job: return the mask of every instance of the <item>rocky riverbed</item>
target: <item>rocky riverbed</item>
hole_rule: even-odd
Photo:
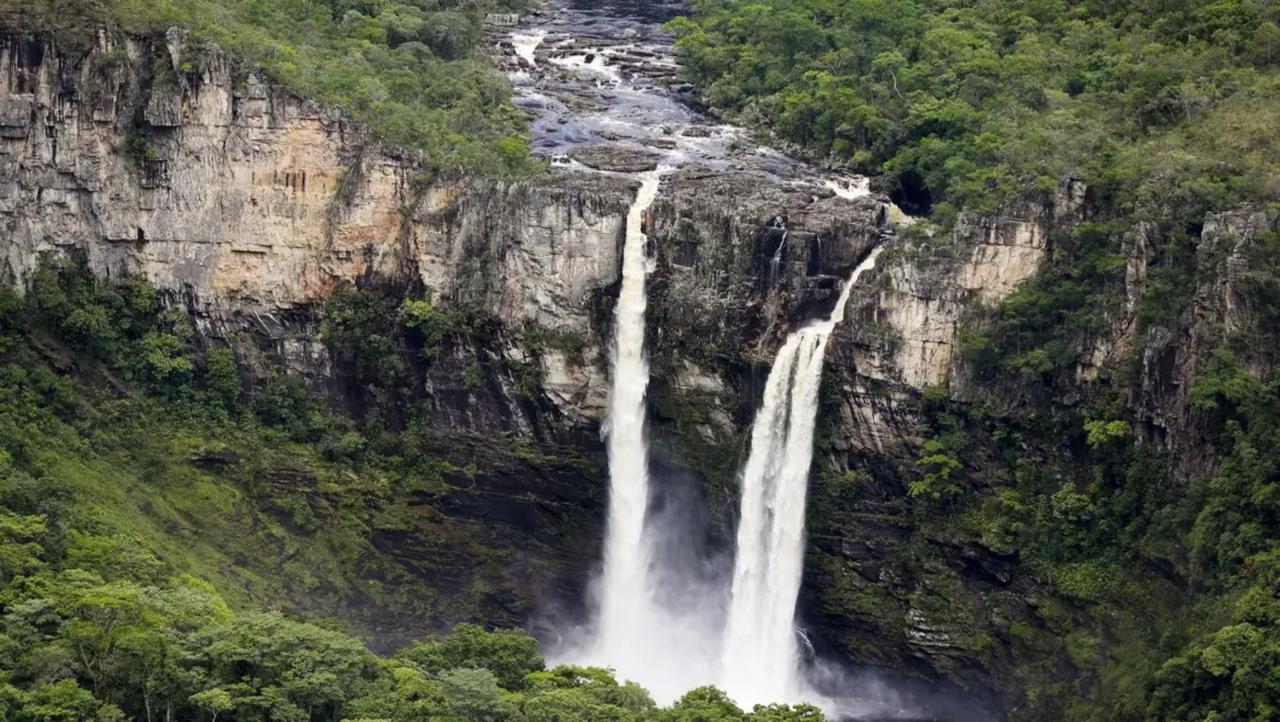
[[[591,3],[556,0],[541,10],[523,17],[512,27],[499,31],[499,64],[512,80],[518,105],[529,115],[533,150],[557,165],[573,169],[631,173],[661,167],[700,167],[721,172],[759,174],[761,182],[814,186],[823,193],[854,197],[867,194],[867,179],[829,171],[806,164],[757,141],[746,130],[721,122],[696,108],[696,92],[680,79],[671,36],[661,25],[681,11],[678,4],[626,2]]]

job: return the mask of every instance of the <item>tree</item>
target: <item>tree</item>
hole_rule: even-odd
[[[216,722],[219,714],[235,709],[235,702],[230,692],[221,687],[215,687],[189,696],[190,702],[211,715],[211,722]]]
[[[475,624],[459,624],[444,638],[416,643],[398,654],[401,658],[412,661],[428,672],[439,672],[450,669],[470,667],[487,669],[492,672],[502,687],[511,690],[520,690],[526,688],[526,674],[543,670],[545,663],[537,648],[536,639],[513,629],[489,631]]]
[[[771,704],[769,705],[756,705],[748,718],[753,722],[824,722],[825,718],[821,710],[812,705],[806,704],[791,706],[779,704]]]
[[[237,709],[255,710],[271,719],[289,719],[301,714],[303,719],[339,719],[346,701],[360,697],[379,674],[376,659],[358,641],[344,634],[288,619],[278,613],[257,613],[243,616],[233,621],[202,630],[188,638],[184,646],[184,661],[200,691],[221,687],[231,694]]]
[[[747,717],[738,706],[722,691],[714,687],[704,686],[689,691],[660,716],[661,722],[743,722]]]
[[[228,348],[214,348],[206,354],[203,385],[210,404],[221,410],[233,411],[243,390],[239,372],[233,352]]]
[[[500,685],[494,673],[486,669],[463,668],[449,670],[439,675],[443,687],[445,706],[451,715],[467,722],[500,722],[511,719],[515,712],[515,706]]]

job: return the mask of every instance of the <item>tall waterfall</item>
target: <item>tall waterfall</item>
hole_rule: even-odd
[[[851,273],[830,316],[791,333],[776,356],[752,430],[750,454],[741,478],[741,508],[731,600],[721,657],[721,686],[741,705],[748,708],[757,703],[798,701],[803,693],[793,619],[803,569],[805,504],[820,383],[828,337],[842,318],[852,289],[862,274],[875,266],[878,247]]]
[[[622,265],[622,282],[615,312],[615,332],[611,369],[611,386],[606,429],[610,477],[610,493],[598,616],[591,657],[593,661],[615,667],[622,678],[644,679],[655,653],[655,634],[663,629],[662,613],[655,598],[651,570],[653,546],[644,529],[650,491],[645,420],[645,397],[649,376],[645,347],[646,276],[648,263],[645,248],[647,239],[643,231],[643,215],[657,195],[662,171],[656,170],[641,174],[642,184],[628,213]]]

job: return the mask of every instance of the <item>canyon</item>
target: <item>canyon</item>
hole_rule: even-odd
[[[1023,694],[1039,668],[1069,664],[1058,649],[1015,650],[1015,627],[1058,632],[1075,617],[1000,545],[929,526],[897,506],[927,438],[930,398],[1018,405],[1019,398],[989,399],[961,350],[963,326],[987,313],[1052,260],[1057,234],[1089,217],[1090,189],[1071,177],[988,216],[963,216],[946,235],[919,234],[886,195],[850,191],[852,173],[807,167],[701,116],[649,118],[650,107],[627,95],[639,85],[679,99],[687,92],[659,51],[652,18],[624,18],[609,31],[632,29],[623,42],[603,42],[554,16],[535,42],[503,39],[497,51],[533,121],[534,147],[552,166],[546,174],[513,180],[425,174],[411,151],[382,144],[340,110],[302,98],[175,29],[162,37],[130,37],[103,31],[85,47],[66,47],[47,35],[13,32],[0,36],[0,277],[24,289],[47,255],[80,255],[101,278],[144,277],[192,320],[204,345],[230,347],[257,384],[284,368],[340,410],[360,405],[347,371],[332,357],[319,332],[326,302],[342,288],[367,284],[403,288],[498,319],[498,331],[477,348],[453,348],[425,374],[423,399],[442,434],[442,454],[476,468],[431,507],[521,562],[499,568],[459,556],[423,572],[421,557],[436,527],[396,531],[379,542],[393,565],[439,593],[427,608],[406,609],[387,599],[328,599],[321,611],[354,618],[382,645],[464,618],[551,631],[580,610],[601,557],[608,480],[600,431],[608,410],[609,362],[630,211],[643,187],[633,171],[677,153],[681,164],[662,173],[642,219],[646,236],[649,466],[658,511],[685,521],[655,554],[722,560],[736,526],[739,474],[770,369],[793,330],[843,311],[827,342],[809,489],[811,501],[798,618],[820,657],[885,670],[969,700],[954,716],[1053,715]],[[1194,320],[1142,353],[1144,433],[1195,466],[1202,446],[1186,408],[1187,381],[1206,360],[1196,338],[1217,318],[1246,328],[1253,319],[1231,299],[1248,244],[1279,223],[1273,211],[1214,214],[1202,227]],[[1079,382],[1105,377],[1119,354],[1132,347],[1133,309],[1147,275],[1142,228],[1135,228],[1128,254],[1123,310],[1080,354]],[[600,122],[621,107],[652,133],[632,138]],[[849,274],[877,247],[884,248],[838,310]],[[483,354],[479,384],[458,380],[471,354]],[[487,455],[487,443],[521,453]],[[512,369],[529,369],[533,392]],[[840,495],[853,477],[859,493]]]

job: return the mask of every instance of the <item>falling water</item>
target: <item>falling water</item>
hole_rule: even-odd
[[[793,621],[803,565],[805,503],[823,361],[828,338],[841,319],[852,289],[862,274],[873,267],[880,248],[875,249],[852,273],[829,317],[793,332],[778,353],[766,384],[763,399],[752,428],[751,449],[741,480],[742,498],[732,593],[721,658],[721,685],[740,705],[799,700],[806,696],[801,682],[797,645]]]
[[[774,253],[770,263],[770,288],[776,286],[779,278],[782,258],[787,239],[788,231],[784,230],[778,246]]]
[[[824,185],[838,196],[847,199],[854,199],[870,195],[869,178],[863,177],[857,177],[858,178],[836,180],[834,179],[829,179],[825,181]]]
[[[511,39],[516,55],[526,61],[529,66],[534,68],[537,64],[536,51],[547,34],[545,30],[539,30],[529,33],[519,33],[511,35]]]
[[[610,476],[610,493],[599,611],[592,658],[615,667],[621,675],[634,679],[644,673],[654,630],[662,626],[650,578],[652,546],[644,531],[649,496],[648,459],[645,423],[645,396],[649,373],[644,345],[645,327],[647,261],[643,225],[644,213],[657,195],[661,172],[656,170],[641,174],[641,186],[628,213],[622,265],[622,282],[615,313],[615,336],[612,357],[611,389],[606,430]]]

